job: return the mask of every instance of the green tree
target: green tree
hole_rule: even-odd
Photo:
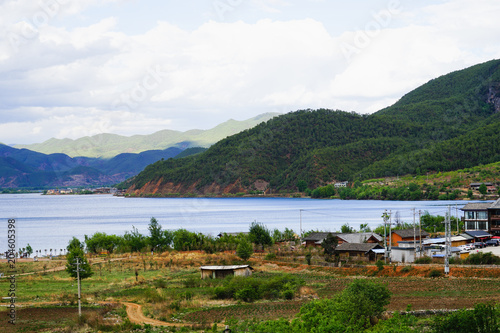
[[[321,244],[321,245],[324,250],[325,256],[325,260],[327,261],[331,261],[332,257],[334,257],[336,254],[335,250],[338,244],[338,238],[331,233],[328,233],[327,237],[325,238]]]
[[[349,226],[349,224],[347,223],[341,226],[341,233],[353,233],[355,232],[353,228]]]
[[[297,188],[299,192],[304,192],[307,188],[307,182],[303,180],[299,180],[297,183]]]
[[[138,229],[133,226],[133,228],[131,232],[127,231],[123,237],[124,239],[125,244],[129,247],[131,252],[138,252],[145,248],[147,244],[147,240],[146,237],[139,232]]]
[[[237,256],[244,260],[248,260],[251,256],[253,253],[253,248],[251,243],[245,239],[243,239],[238,245],[236,251]]]
[[[33,250],[29,243],[28,243],[26,247],[26,251],[28,255],[29,258],[33,252]]]
[[[75,238],[73,239],[68,246],[67,262],[66,267],[66,272],[72,277],[76,279],[77,277],[77,268],[76,263],[78,258],[80,263],[79,266],[80,270],[79,274],[80,280],[87,278],[93,275],[91,267],[86,258],[82,247],[78,246],[76,243],[72,244]]]
[[[252,222],[252,223],[249,230],[249,241],[255,244],[263,246],[262,247],[263,250],[265,246],[266,245],[272,245],[272,237],[271,237],[268,229],[262,224],[256,222]]]
[[[171,231],[163,230],[162,231],[162,227],[154,217],[152,217],[149,224],[148,228],[150,232],[149,242],[151,249],[157,251],[161,252],[169,248],[172,242],[173,238],[173,234]]]
[[[478,189],[481,194],[485,195],[487,192],[487,187],[483,182],[479,187],[479,189]]]
[[[469,189],[467,193],[467,197],[470,199],[474,198],[473,197],[473,191]]]

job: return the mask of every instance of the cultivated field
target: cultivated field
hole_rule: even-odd
[[[23,332],[55,331],[60,332],[97,331],[101,330],[130,331],[142,324],[165,325],[160,331],[187,331],[212,328],[215,323],[220,329],[227,320],[292,318],[297,314],[301,306],[312,299],[333,297],[355,278],[372,279],[386,283],[393,296],[387,310],[396,311],[431,309],[452,309],[469,308],[478,303],[500,302],[500,268],[451,267],[450,277],[431,278],[433,270],[443,271],[442,266],[433,265],[407,266],[385,266],[381,271],[374,265],[359,265],[341,268],[307,265],[301,255],[268,261],[264,260],[262,255],[254,254],[249,262],[255,270],[252,277],[263,282],[287,273],[303,282],[291,299],[280,297],[257,300],[252,302],[230,299],[216,299],[214,290],[224,284],[223,280],[201,280],[199,266],[207,265],[242,264],[241,260],[231,253],[206,254],[199,252],[168,252],[160,255],[128,255],[92,258],[94,275],[82,283],[83,318],[79,320],[77,314],[77,285],[65,271],[51,271],[66,264],[63,260],[18,263],[17,290],[17,320],[16,331]],[[0,332],[12,327],[7,325],[6,307],[1,307]],[[3,277],[0,281],[0,295],[7,295],[9,282]],[[0,272],[7,272],[6,263],[0,263]]]

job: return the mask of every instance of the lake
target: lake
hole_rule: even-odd
[[[38,194],[1,194],[0,199],[0,217],[3,222],[0,226],[0,251],[7,246],[7,220],[15,217],[17,226],[16,234],[17,248],[24,247],[29,243],[34,250],[55,249],[65,248],[73,235],[83,241],[85,235],[91,235],[96,232],[121,235],[135,227],[143,234],[149,234],[147,227],[151,217],[155,217],[164,228],[173,230],[181,228],[214,236],[221,232],[233,232],[248,231],[250,224],[254,221],[265,224],[269,230],[278,229],[283,231],[286,227],[299,233],[301,223],[303,231],[312,230],[338,231],[343,224],[347,223],[358,230],[361,223],[367,223],[373,228],[381,224],[384,210],[392,210],[393,216],[398,213],[402,221],[413,223],[413,208],[436,215],[445,215],[448,205],[452,205],[452,215],[461,214],[460,210],[468,201],[361,201],[323,200],[292,198],[133,198],[115,197],[111,195],[94,195],[80,196],[72,195],[50,196]]]

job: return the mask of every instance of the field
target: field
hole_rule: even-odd
[[[133,324],[139,320],[130,322],[125,307],[125,302],[139,304],[144,324],[149,317],[154,326],[161,322],[171,326],[161,329],[165,331],[174,330],[173,325],[186,332],[194,328],[207,328],[215,324],[222,325],[226,320],[292,318],[297,314],[301,306],[312,299],[333,297],[356,278],[371,279],[385,283],[393,295],[387,311],[470,308],[479,303],[500,302],[500,268],[452,267],[448,277],[429,278],[433,270],[443,271],[442,266],[434,265],[397,266],[387,265],[380,272],[375,265],[361,265],[339,268],[304,264],[305,260],[299,254],[294,259],[269,261],[263,260],[263,254],[254,254],[249,263],[255,269],[253,278],[263,282],[277,276],[288,274],[299,279],[303,284],[291,299],[282,298],[257,300],[252,302],[230,299],[215,299],[214,289],[223,284],[223,280],[201,280],[199,266],[207,265],[242,264],[232,253],[206,254],[199,252],[171,252],[153,256],[147,254],[92,258],[94,275],[82,282],[82,300],[85,314],[82,320],[77,319],[77,285],[65,271],[49,271],[49,268],[60,267],[66,264],[64,260],[18,263],[18,270],[26,275],[17,275],[17,330],[21,332],[54,331],[58,332],[122,330],[132,330],[139,326]],[[0,279],[0,295],[7,295],[8,279]],[[8,326],[2,313],[0,331],[4,332]],[[6,263],[0,263],[0,272],[7,272]],[[0,312],[6,312],[6,307],[1,307]]]

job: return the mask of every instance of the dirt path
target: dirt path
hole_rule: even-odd
[[[132,323],[144,325],[144,324],[148,324],[154,326],[192,326],[188,324],[177,323],[177,324],[165,322],[149,318],[145,316],[142,312],[142,306],[134,303],[122,302],[126,307],[126,311],[129,318]]]

